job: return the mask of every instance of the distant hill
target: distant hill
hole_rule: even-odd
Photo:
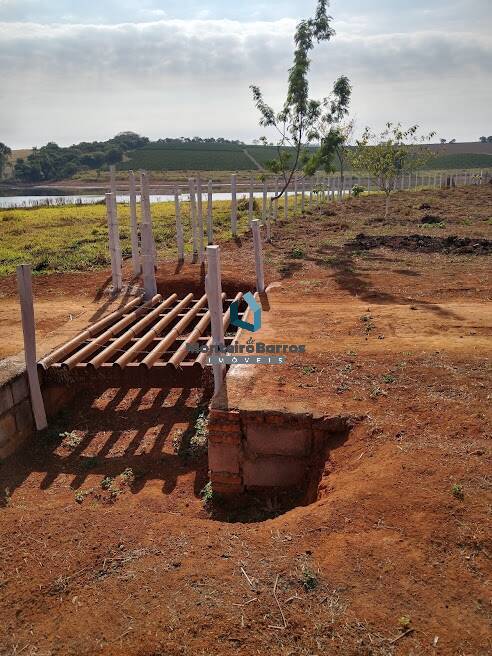
[[[89,172],[107,170],[110,164],[115,164],[119,170],[180,171],[261,171],[265,169],[268,162],[277,158],[277,148],[269,145],[248,145],[241,142],[219,138],[166,138],[153,142],[132,132],[124,132],[104,142],[84,142],[68,147],[60,147],[52,142],[38,149],[14,151],[11,158],[12,164],[9,173],[17,180],[30,183],[58,181]],[[431,161],[427,168],[440,169],[492,168],[492,143],[470,142],[469,143],[433,144],[427,145],[439,156]],[[287,152],[295,150],[286,147]]]

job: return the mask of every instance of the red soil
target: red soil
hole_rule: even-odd
[[[446,234],[491,238],[486,220],[492,195],[488,189],[437,194],[398,195],[389,223],[370,223],[381,216],[381,199],[359,199],[329,217],[305,217],[301,233],[295,223],[276,227],[274,244],[266,249],[268,280],[282,280],[283,288],[271,294],[303,295],[309,320],[309,301],[332,308],[319,329],[307,331],[309,362],[292,359],[284,372],[276,372],[250,393],[261,402],[264,397],[326,408],[329,415],[347,408],[367,416],[346,438],[332,445],[320,485],[318,502],[280,514],[280,498],[261,499],[247,522],[215,521],[198,495],[206,480],[205,454],[176,453],[173,443],[193,420],[195,408],[203,402],[200,390],[87,390],[57,421],[50,435],[41,436],[0,466],[4,506],[0,513],[0,654],[136,654],[140,655],[281,654],[395,655],[400,654],[484,655],[491,652],[491,609],[486,585],[490,579],[490,443],[487,438],[490,386],[489,259],[482,255],[452,255],[384,249],[353,253],[343,245],[357,234],[407,234],[416,230],[417,204],[425,200],[447,216]],[[47,301],[65,290],[80,290],[104,279],[104,274],[36,279],[37,298]],[[244,289],[244,262],[251,262],[250,243],[224,246],[223,261],[230,285]],[[128,467],[137,475],[134,481],[117,477],[114,495],[100,487],[104,477],[121,475]],[[169,268],[161,283],[175,289]],[[290,257],[293,245],[303,249],[303,257]],[[462,226],[463,215],[472,223]]]

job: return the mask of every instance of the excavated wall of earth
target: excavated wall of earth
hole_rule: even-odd
[[[252,490],[277,488],[304,491],[306,504],[316,500],[319,481],[329,454],[330,446],[346,439],[351,429],[363,417],[352,415],[330,417],[265,411],[227,410],[211,409],[209,417],[208,453],[210,478],[214,492],[228,497]]]

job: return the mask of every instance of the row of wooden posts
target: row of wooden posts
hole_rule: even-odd
[[[156,266],[156,249],[153,232],[148,173],[140,172],[140,191],[141,221],[138,225],[137,212],[137,191],[134,171],[129,172],[130,206],[130,222],[132,261],[133,272],[135,276],[142,274],[146,297],[151,298],[156,292],[155,270]],[[111,192],[106,194],[106,204],[113,290],[117,292],[122,289],[122,257],[117,210],[115,173],[113,169],[111,176]],[[205,252],[204,247],[203,198],[201,180],[189,179],[190,211],[193,245],[193,259],[201,264],[204,260]],[[178,259],[183,262],[185,254],[183,225],[181,215],[181,191],[175,188],[175,211],[176,235]],[[206,235],[208,245],[212,245],[214,240],[212,206],[213,200],[212,181],[208,181],[208,197]],[[260,226],[258,220],[253,219],[253,193],[251,190],[249,206],[250,222],[255,242],[255,253],[259,253],[261,246]],[[237,197],[233,192],[231,223],[232,236],[237,236]],[[265,186],[264,204],[266,208],[267,191]],[[264,284],[259,280],[258,289]],[[265,208],[262,216],[267,217]]]
[[[146,294],[150,297],[155,293],[155,279],[156,249],[153,232],[148,173],[140,172],[140,188],[141,222],[137,220],[137,185],[134,171],[129,171],[129,195],[131,242],[133,272],[135,276],[142,274]],[[318,175],[312,178],[293,179],[283,198],[283,212],[287,219],[290,206],[295,214],[328,201],[335,201],[351,194],[354,186],[358,186],[369,192],[378,189],[377,181],[370,177],[322,177]],[[205,187],[200,178],[189,178],[188,189],[194,262],[203,263],[205,251],[204,239],[209,246],[214,243],[213,208],[214,183],[210,179]],[[122,260],[117,210],[116,172],[112,166],[110,180],[111,190],[106,196],[106,201],[113,286],[114,291],[122,290]],[[396,180],[395,188],[403,190],[425,186],[434,188],[453,187],[463,184],[480,183],[489,178],[488,172],[477,175],[466,171],[462,175],[424,174],[418,173],[403,174]],[[249,224],[253,229],[255,186],[253,179],[246,183],[238,183],[237,174],[232,174],[230,184],[221,183],[219,187],[231,190],[231,234],[233,238],[237,236],[238,222],[238,195],[243,187],[248,196],[248,212]],[[271,240],[271,224],[277,220],[280,207],[278,200],[273,200],[280,188],[280,182],[277,178],[272,185],[265,179],[261,186],[261,225],[265,227],[267,241]],[[182,190],[173,186],[177,255],[179,261],[183,261],[185,256],[184,232],[181,209]],[[207,197],[206,216],[204,205],[205,192]]]

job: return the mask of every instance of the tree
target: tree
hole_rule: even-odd
[[[487,138],[487,142],[490,143],[492,143],[492,136],[488,136]]]
[[[443,138],[441,138],[440,141],[441,144],[446,144],[447,142],[447,140]]]
[[[482,135],[479,139],[480,142],[483,143],[487,143],[487,137],[483,136]]]
[[[328,116],[331,111],[330,101],[326,98],[326,103],[309,98],[309,88],[308,75],[311,61],[309,55],[316,42],[329,41],[335,33],[330,24],[331,17],[327,15],[328,0],[318,0],[314,18],[303,20],[296,26],[295,39],[294,61],[288,75],[287,95],[282,110],[277,113],[265,101],[262,93],[257,86],[251,86],[254,102],[261,115],[260,126],[275,128],[279,134],[277,145],[277,158],[266,165],[271,171],[283,174],[283,186],[273,200],[280,198],[288,187],[300,163],[306,164],[310,154],[303,151],[310,143],[321,140],[320,125],[324,121],[329,124]],[[341,101],[347,78],[340,78],[335,84],[334,91],[338,90],[340,94],[333,102]],[[350,97],[349,92],[346,104]]]
[[[423,145],[434,136],[435,132],[417,138],[418,125],[411,126],[408,130],[403,130],[400,123],[394,124],[389,122],[379,136],[371,132],[370,128],[366,127],[361,139],[356,142],[356,146],[351,159],[353,168],[363,173],[367,173],[376,178],[376,183],[379,188],[386,196],[385,217],[388,216],[390,198],[391,194],[396,188],[397,182],[401,175],[410,173],[424,166],[434,155],[432,151]]]
[[[0,180],[2,179],[6,168],[6,166],[12,151],[6,144],[0,142]]]

